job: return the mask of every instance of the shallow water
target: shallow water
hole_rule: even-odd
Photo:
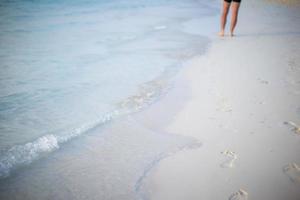
[[[66,0],[56,1],[15,1],[0,2],[0,69],[0,179],[1,195],[7,199],[24,197],[25,192],[29,199],[50,198],[54,191],[61,189],[57,186],[58,182],[51,174],[54,168],[60,172],[58,176],[78,173],[77,166],[84,160],[88,166],[93,166],[100,162],[96,172],[88,168],[85,173],[98,174],[100,179],[107,174],[107,180],[102,180],[101,194],[111,193],[99,199],[120,199],[117,190],[129,182],[134,185],[147,166],[169,152],[195,142],[174,136],[162,136],[158,133],[151,133],[147,130],[141,131],[145,136],[139,137],[136,132],[128,134],[128,126],[124,126],[124,134],[110,130],[104,131],[100,128],[110,123],[145,108],[160,97],[172,84],[172,78],[181,67],[184,62],[196,55],[203,53],[209,41],[204,35],[188,32],[185,28],[189,21],[196,20],[215,15],[217,11],[215,5],[211,5],[204,1],[156,0],[141,0],[85,1],[81,0],[71,1]],[[119,159],[126,150],[129,154],[124,160],[140,153],[140,157],[132,161],[134,166],[123,166],[116,163],[105,162],[100,159]],[[131,175],[121,183],[116,182],[115,174],[105,173],[110,168],[112,173],[127,170]],[[154,142],[150,149],[143,147],[143,137],[151,137],[159,141],[161,137],[165,137],[167,142]],[[75,192],[67,193],[60,191],[55,199],[74,198],[71,194],[84,194]],[[97,154],[103,154],[97,163],[86,149],[96,149]],[[74,157],[76,165],[68,160],[75,152],[83,156]],[[132,143],[140,145],[137,149],[127,145]],[[134,193],[121,199],[134,199]],[[90,141],[89,137],[95,137],[99,143]],[[73,180],[76,187],[80,185],[80,180]],[[125,146],[119,143],[126,138]],[[11,188],[19,188],[17,193]],[[34,182],[38,183],[39,187],[35,187]],[[106,142],[103,147],[100,141]],[[122,152],[119,146],[124,146]],[[111,188],[110,184],[117,185]],[[158,150],[150,152],[153,148]],[[40,170],[40,165],[45,170]],[[124,192],[130,188],[124,188]]]

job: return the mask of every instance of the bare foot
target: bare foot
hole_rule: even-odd
[[[235,36],[233,32],[231,32],[230,35],[232,37],[234,37]]]
[[[224,31],[221,31],[217,34],[221,37],[224,37]]]

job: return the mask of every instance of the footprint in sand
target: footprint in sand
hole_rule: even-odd
[[[230,112],[232,111],[232,107],[229,105],[229,101],[224,97],[219,97],[219,101],[217,110],[219,111],[226,112]]]
[[[224,151],[220,153],[223,154],[229,158],[219,166],[222,166],[220,167],[227,168],[233,168],[235,166],[234,163],[237,158],[237,156],[235,152],[228,150]]]
[[[241,189],[240,190],[232,194],[229,198],[229,200],[247,200],[248,198],[248,194],[245,190]]]
[[[295,182],[300,183],[300,167],[295,163],[290,163],[283,168],[283,172],[289,177],[292,182]]]
[[[289,126],[293,129],[290,129],[296,133],[296,134],[300,135],[300,126],[295,123],[291,121],[286,121],[288,122],[284,122],[284,124]]]

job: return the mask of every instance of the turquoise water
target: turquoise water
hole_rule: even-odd
[[[171,87],[173,77],[185,61],[204,52],[209,41],[207,37],[197,34],[188,33],[184,31],[183,24],[191,20],[199,19],[216,14],[217,10],[207,2],[191,0],[102,0],[98,1],[94,0],[25,1],[17,0],[0,2],[0,121],[0,172],[1,186],[7,183],[16,184],[10,181],[10,175],[35,173],[24,170],[24,166],[35,168],[34,162],[43,157],[44,161],[50,158],[53,152],[66,156],[62,147],[76,137],[76,144],[91,145],[86,138],[79,138],[98,127],[96,136],[101,138],[101,127],[112,121],[139,111],[145,108],[156,100]],[[169,149],[153,142],[162,154]],[[151,162],[157,158],[157,153],[152,153],[147,156]],[[115,136],[111,133],[106,136],[107,141],[112,141]],[[110,149],[116,149],[119,141],[111,144]],[[1,193],[9,193],[3,186]],[[144,151],[142,145],[137,151]],[[178,142],[183,147],[186,142]],[[104,196],[103,199],[113,199]],[[29,195],[28,199],[35,198]]]

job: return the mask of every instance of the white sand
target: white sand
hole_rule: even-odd
[[[206,55],[194,59],[184,71],[182,77],[173,90],[160,101],[136,118],[149,127],[165,130],[164,131],[196,138],[203,144],[201,148],[181,151],[161,161],[148,175],[144,182],[144,190],[151,200],[222,200],[229,199],[278,200],[300,200],[300,135],[295,128],[300,124],[300,12],[295,8],[270,7],[252,0],[242,2],[240,17],[236,38],[213,38],[213,42]]]

